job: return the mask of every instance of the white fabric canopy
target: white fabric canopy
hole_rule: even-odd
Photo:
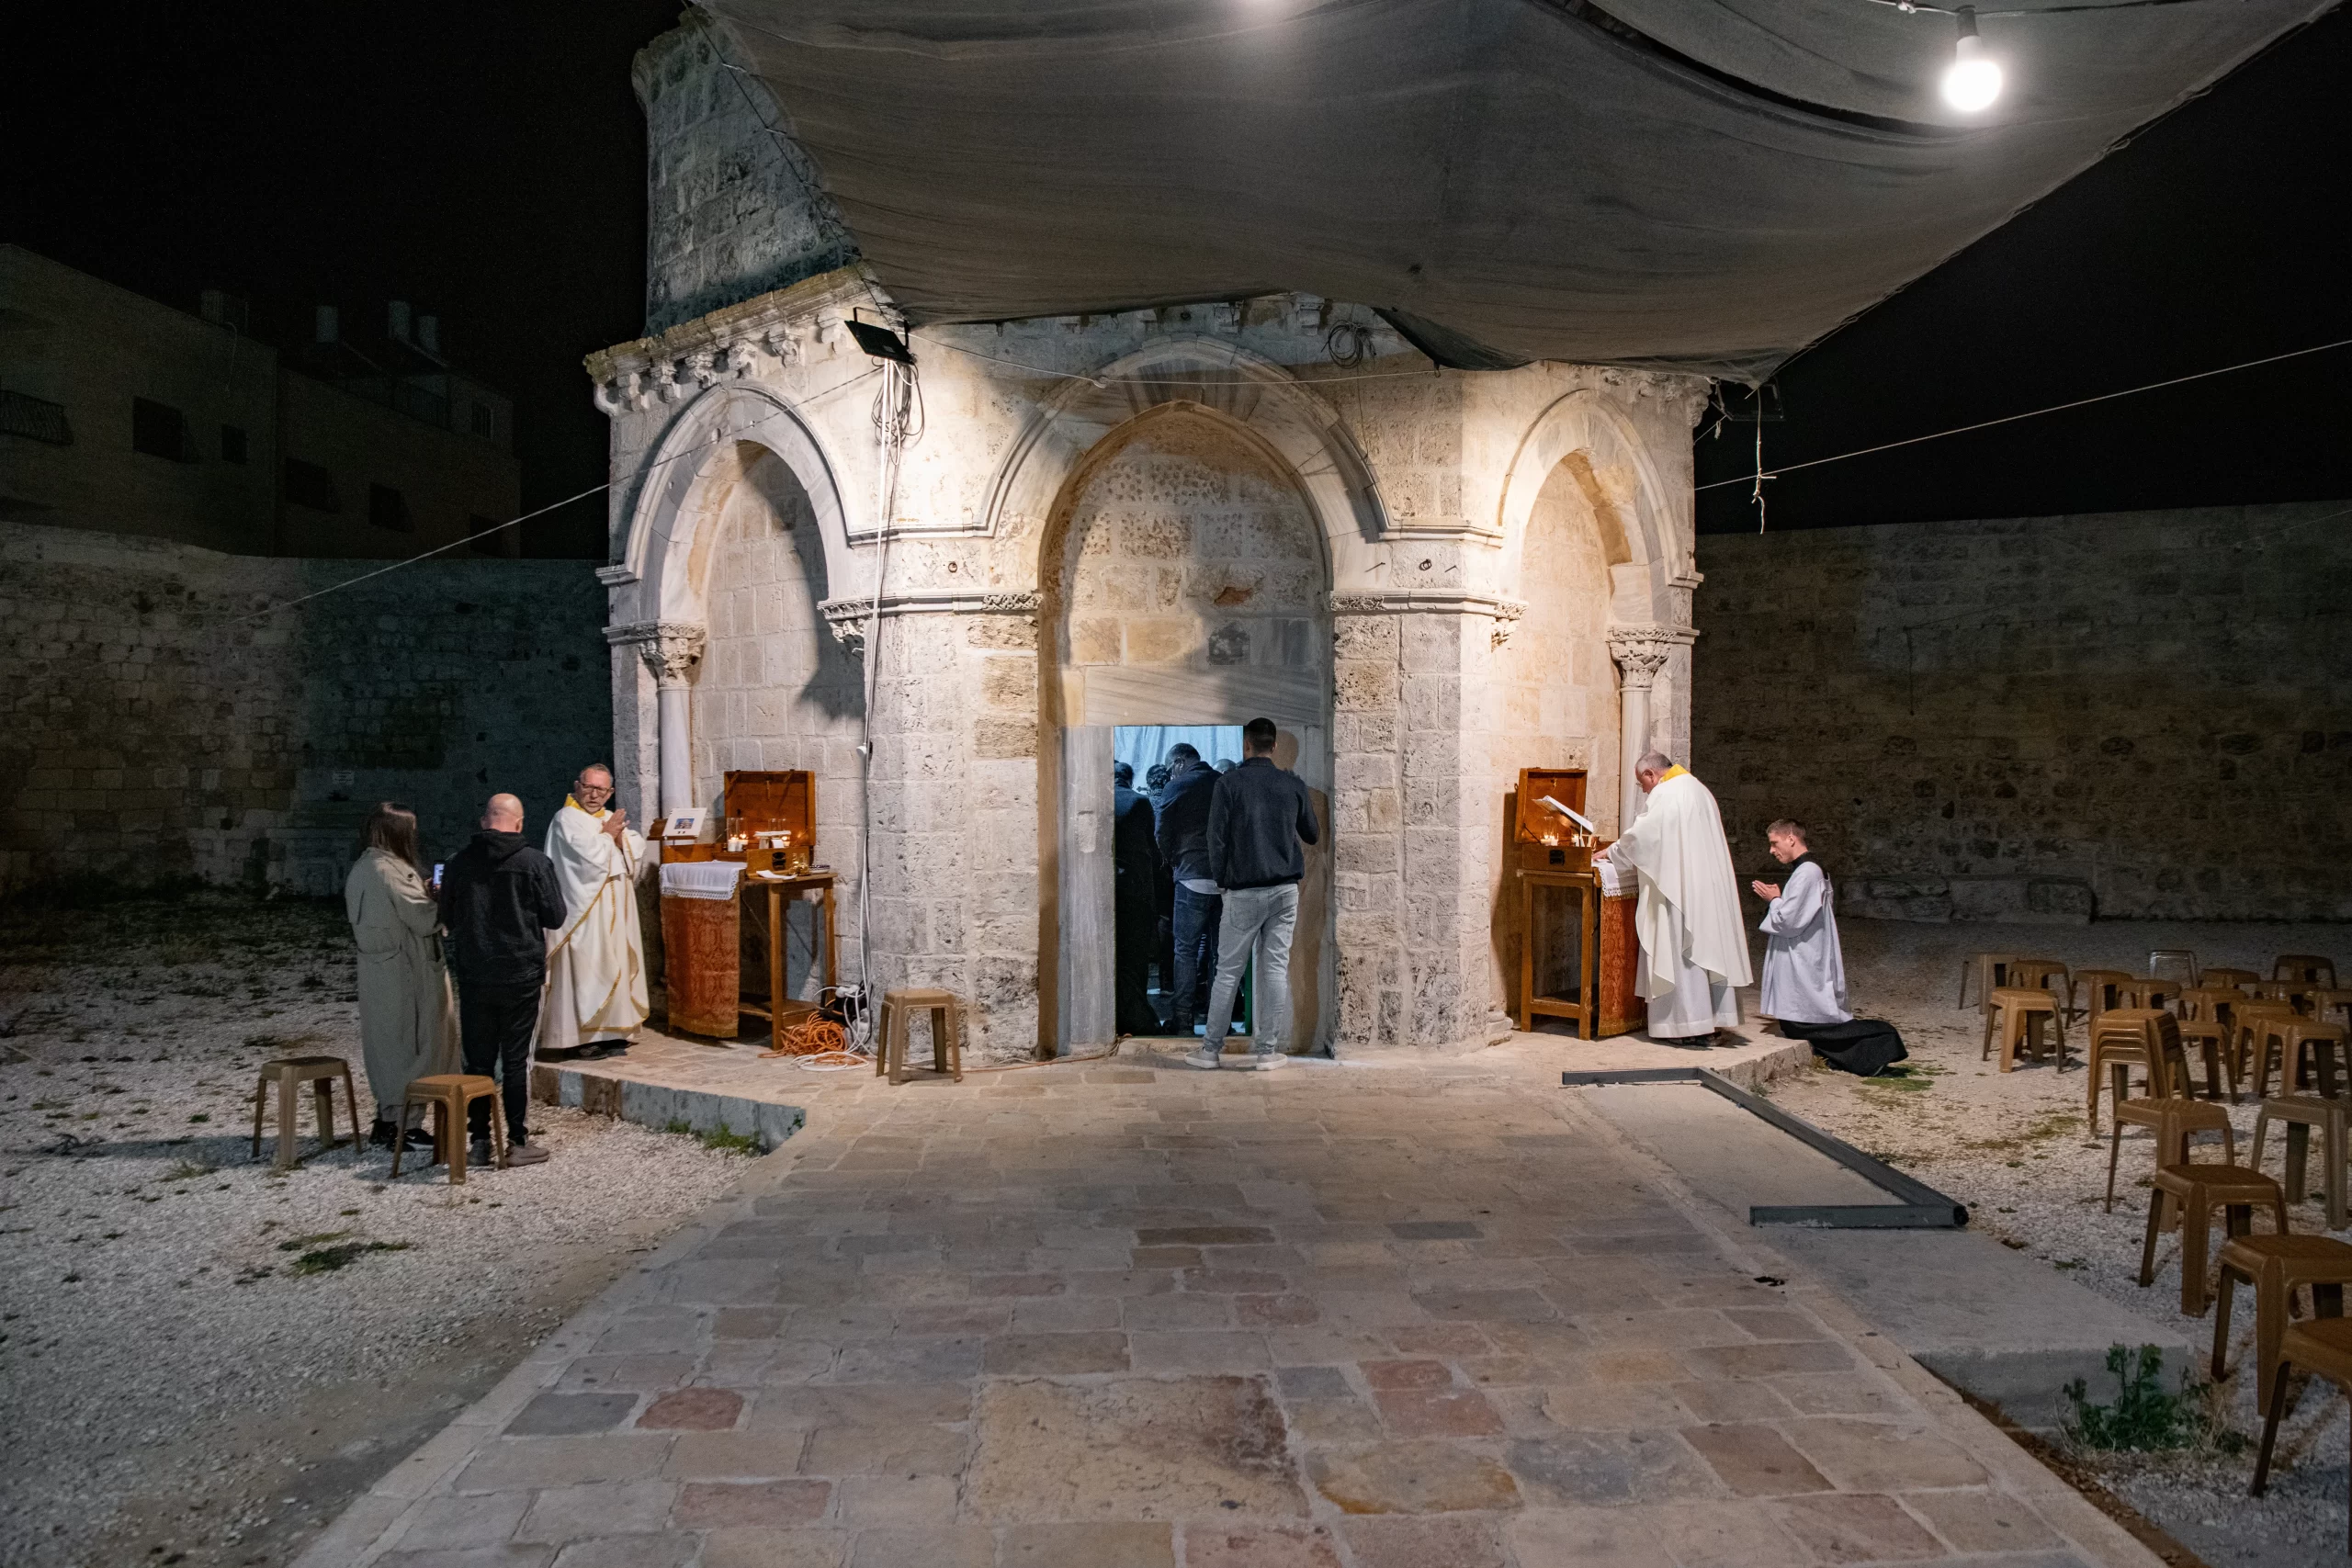
[[[1958,35],[1952,17],[1844,0],[708,0],[742,62],[768,83],[868,265],[915,321],[980,321],[1105,311],[1293,289],[1374,306],[1441,361],[1476,368],[1548,358],[1753,377],[1934,266],[2334,0],[2206,0],[1982,14],[1984,50],[2007,68],[2009,90],[1974,120],[1944,107],[1937,85]]]

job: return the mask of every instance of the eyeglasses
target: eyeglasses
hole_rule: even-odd
[[[615,792],[612,785],[600,786],[591,785],[581,783],[576,785],[576,792],[582,795],[609,795]]]

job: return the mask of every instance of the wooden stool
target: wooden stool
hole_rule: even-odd
[[[2139,1282],[2144,1288],[2154,1282],[2155,1249],[2167,1197],[2179,1201],[2182,1239],[2181,1312],[2186,1315],[2201,1316],[2207,1303],[2208,1244],[2211,1214],[2216,1208],[2224,1210],[2226,1234],[2233,1236],[2249,1233],[2254,1205],[2268,1205],[2277,1235],[2288,1232],[2284,1196],[2278,1183],[2258,1172],[2237,1165],[2161,1164],[2154,1175]]]
[[[940,988],[911,988],[886,992],[883,1004],[884,1050],[877,1061],[877,1075],[887,1072],[893,1086],[903,1082],[909,1070],[906,1061],[911,1012],[930,1011],[933,1052],[932,1070],[935,1073],[952,1073],[956,1082],[962,1081],[960,1048],[961,1003],[956,994]]]
[[[2147,971],[2148,977],[2155,977],[2161,968],[2168,965],[2183,972],[2187,986],[2199,985],[2199,973],[2195,954],[2192,950],[2153,949],[2148,955]]]
[[[2327,1228],[2341,1231],[2346,1224],[2347,1112],[2352,1107],[2344,1100],[2307,1095],[2286,1095],[2264,1100],[2256,1120],[2249,1168],[2260,1169],[2268,1123],[2274,1120],[2286,1123],[2285,1194],[2290,1205],[2304,1199],[2310,1130],[2316,1126],[2323,1132],[2324,1187]]]
[[[2069,1007],[2077,1018],[2096,1021],[2105,1010],[2124,1005],[2118,989],[2137,978],[2123,970],[2091,968],[2074,970],[2070,976]],[[2081,994],[2079,1004],[2076,992]]]
[[[447,1163],[450,1186],[465,1184],[467,1178],[467,1123],[471,1103],[477,1100],[491,1100],[489,1121],[496,1167],[504,1167],[507,1158],[506,1133],[497,1081],[487,1076],[452,1074],[420,1077],[412,1080],[405,1094],[401,1122],[409,1106],[426,1105],[432,1108],[435,1163]],[[404,1139],[396,1137],[391,1179],[398,1179]]]
[[[2322,955],[2301,954],[2281,954],[2274,962],[2271,978],[2275,981],[2288,981],[2305,987],[2315,987],[2333,988],[2336,986],[2336,968],[2332,959]]]
[[[2239,987],[2263,978],[2256,971],[2232,967],[2215,967],[2202,970],[2200,974],[2200,986],[2207,987]]]
[[[2064,1012],[2057,996],[2039,987],[2000,987],[1991,994],[1992,1008],[2001,1015],[2000,1072],[2012,1072],[2018,1045],[2022,1044],[2038,1062],[2044,1053],[2038,1022],[2046,1015],[2053,1025],[2058,1067],[2064,1070],[2065,1048]],[[1989,1020],[1984,1054],[1990,1054]]]
[[[2337,1096],[2345,1062],[2347,1031],[2341,1025],[2300,1019],[2286,1024],[2282,1038],[2282,1092],[2290,1087],[2286,1075],[2286,1064],[2292,1062],[2292,1089],[2314,1088],[2321,1096]]]
[[[2250,1493],[2256,1497],[2264,1495],[2278,1427],[2285,1409],[2290,1371],[2298,1367],[2352,1393],[2352,1321],[2334,1316],[2289,1326],[2282,1336],[2264,1431]],[[2352,1551],[2352,1537],[2348,1537],[2347,1551]]]
[[[2352,1281],[2352,1245],[2324,1236],[2284,1235],[2233,1236],[2224,1243],[2217,1258],[2218,1297],[2211,1374],[2216,1382],[2225,1376],[2225,1359],[2234,1280],[2244,1277],[2256,1291],[2256,1329],[2255,1353],[2257,1408],[2267,1408],[2276,1371],[2281,1339],[2290,1320],[2293,1291],[2308,1286],[2313,1292],[2313,1317],[2341,1317],[2343,1285]]]
[[[318,1132],[322,1150],[340,1146],[334,1131],[333,1084],[339,1077],[345,1089],[352,1125],[352,1142],[356,1151],[363,1145],[350,1067],[344,1058],[329,1055],[276,1059],[261,1066],[254,1092],[252,1158],[259,1157],[264,1117],[273,1082],[277,1086],[277,1145],[274,1168],[282,1172],[297,1166],[297,1110],[301,1084],[309,1081],[313,1087]]]

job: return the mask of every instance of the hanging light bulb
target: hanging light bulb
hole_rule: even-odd
[[[1948,105],[1963,112],[1977,112],[1989,107],[2000,95],[2004,76],[1999,64],[1984,53],[1973,6],[1963,6],[1957,8],[1958,36],[1953,61],[1941,78],[1941,92]]]

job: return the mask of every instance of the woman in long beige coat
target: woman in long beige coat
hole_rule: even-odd
[[[452,988],[440,947],[438,906],[419,865],[416,817],[403,807],[387,802],[375,808],[363,830],[362,852],[345,881],[345,906],[357,947],[357,992],[365,1068],[377,1107],[373,1140],[378,1146],[390,1148],[409,1083],[413,1077],[459,1071],[459,1051]],[[410,1133],[411,1143],[429,1143],[423,1134]]]

